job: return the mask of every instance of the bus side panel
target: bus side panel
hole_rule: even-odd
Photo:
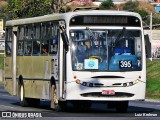
[[[5,65],[4,63],[5,67],[4,72],[5,73],[4,78],[4,87],[6,91],[7,91],[12,95],[13,95],[12,91],[13,91],[12,87],[13,89],[12,85],[13,87],[12,82],[12,57],[10,56],[11,57],[6,57],[5,60]]]
[[[49,92],[50,83],[51,73],[51,56],[35,56],[32,61],[33,63],[33,71],[34,75],[33,77],[34,79],[39,78],[41,79],[39,80],[35,80],[34,84],[33,85],[33,96],[37,98],[48,99],[49,99],[49,95],[50,97]]]
[[[21,75],[23,76],[24,87],[25,89],[25,97],[31,98],[48,99],[49,99],[49,85],[51,66],[51,57],[49,56],[20,56],[18,57],[17,58],[17,77]]]
[[[17,74],[17,78],[21,77],[20,76],[21,74],[23,78],[23,82],[25,90],[25,97],[32,96],[33,92],[32,82],[29,80],[27,79],[31,78],[30,79],[33,77],[32,66],[32,57],[30,56],[27,57],[23,56],[17,56],[17,64],[16,62],[17,66],[17,72],[16,70]]]

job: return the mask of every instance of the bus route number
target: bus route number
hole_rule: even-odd
[[[119,61],[119,64],[120,68],[132,68],[132,61]]]

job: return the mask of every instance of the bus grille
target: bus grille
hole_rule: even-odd
[[[108,98],[106,97],[111,98],[111,97],[116,98],[123,97],[124,98],[129,97],[133,97],[134,95],[135,94],[121,92],[117,92],[113,95],[105,95],[100,92],[93,92],[89,93],[85,93],[81,94],[81,96],[86,97],[99,97]]]

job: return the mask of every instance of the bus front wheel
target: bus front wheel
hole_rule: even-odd
[[[59,111],[58,108],[59,110],[58,105],[58,100],[56,94],[56,87],[53,83],[51,86],[51,91],[50,95],[51,101],[51,107],[50,105],[51,108],[57,110],[55,111]]]

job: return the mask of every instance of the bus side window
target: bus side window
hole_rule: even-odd
[[[49,43],[48,39],[47,41],[42,41],[44,42],[40,45],[42,46],[41,49],[41,53],[44,54],[48,54]]]
[[[7,29],[6,39],[5,43],[6,42],[5,48],[6,54],[7,55],[9,56],[12,55],[12,42],[13,38],[12,29]]]
[[[50,44],[51,48],[49,49],[51,49],[51,53],[49,54],[57,54],[58,44],[58,43],[57,39],[51,39]]]
[[[51,25],[51,31],[50,42],[49,40],[50,45],[49,50],[50,48],[50,54],[57,54],[58,48],[58,42],[59,36],[58,38],[59,34],[59,27],[58,22],[53,22]]]
[[[33,41],[33,55],[40,55],[40,45],[39,41]]]
[[[23,46],[23,42],[19,42],[18,44],[18,48],[17,55],[23,55],[24,47]]]
[[[32,51],[32,41],[31,40],[28,40],[24,41],[24,55],[28,55],[26,56],[31,55]]]
[[[24,32],[24,26],[19,26],[18,30],[17,39],[17,55],[24,55],[24,40],[23,37],[24,39],[24,34],[25,30]]]

